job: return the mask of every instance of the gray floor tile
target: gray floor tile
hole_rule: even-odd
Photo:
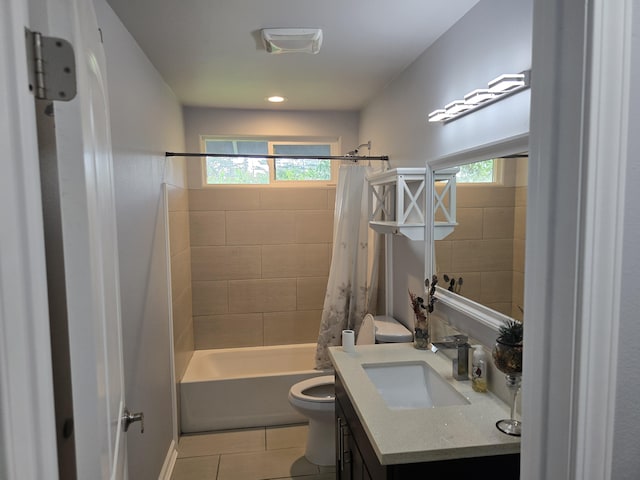
[[[294,477],[307,475],[320,474],[319,468],[307,461],[304,457],[304,450],[299,448],[270,450],[262,452],[236,454],[226,454],[221,456],[218,476],[218,480],[259,480]]]
[[[308,430],[308,424],[303,424],[301,425],[296,425],[272,427],[266,427],[266,449],[268,450],[286,448],[304,448],[306,445]]]
[[[178,457],[181,458],[211,455],[229,453],[261,451],[265,450],[265,429],[262,428],[214,432],[206,434],[195,434],[182,436],[179,441],[178,448]]]
[[[214,456],[208,456],[178,459],[176,461],[171,478],[171,480],[216,480],[220,456],[216,455]]]

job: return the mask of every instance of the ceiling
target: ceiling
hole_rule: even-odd
[[[184,105],[226,108],[257,109],[274,108],[292,110],[359,110],[471,8],[478,0],[443,1],[439,0],[107,0],[113,9],[180,100]],[[272,55],[265,52],[259,34],[260,28],[322,28],[324,40],[321,50],[317,55],[301,54]],[[267,103],[265,97],[280,94],[288,99],[285,103],[274,106]]]

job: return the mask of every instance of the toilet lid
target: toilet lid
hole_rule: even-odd
[[[293,385],[290,390],[290,394],[294,397],[302,400],[311,401],[319,403],[329,403],[334,402],[335,398],[334,385],[335,381],[333,375],[325,375],[304,380]]]
[[[376,340],[380,342],[393,343],[400,343],[411,342],[413,339],[413,334],[402,324],[392,317],[384,315],[375,317],[376,336]]]

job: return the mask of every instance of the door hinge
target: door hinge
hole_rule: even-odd
[[[27,58],[29,78],[29,89],[37,99],[65,101],[71,101],[77,93],[75,57],[72,45],[64,39],[44,36],[40,33],[25,29]]]

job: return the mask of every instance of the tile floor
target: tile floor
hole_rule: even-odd
[[[256,428],[181,436],[178,447],[178,456],[171,480],[257,480],[280,479],[315,480],[335,480],[335,467],[319,467],[307,461],[304,456],[307,431],[307,425],[290,425],[277,427]]]

